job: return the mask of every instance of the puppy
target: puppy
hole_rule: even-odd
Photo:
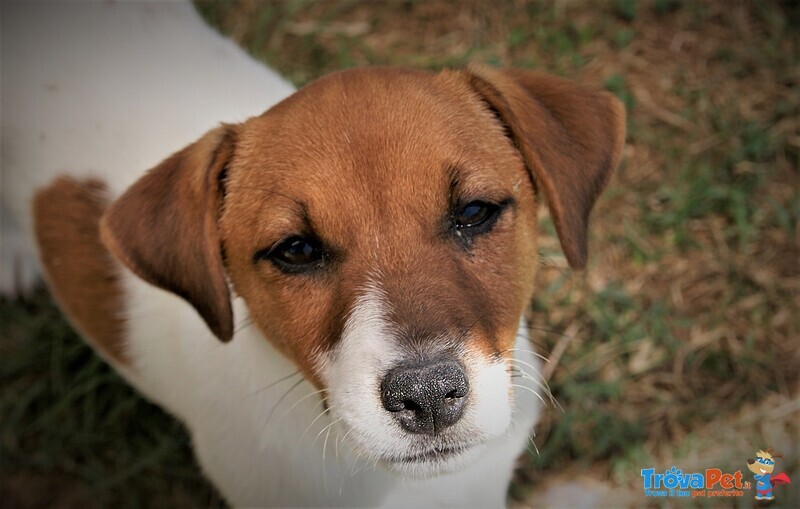
[[[232,124],[230,119],[254,101],[225,89],[202,88],[202,100],[224,124],[213,128],[148,171],[118,197],[116,183],[130,178],[120,158],[138,149],[126,138],[116,140],[86,166],[65,165],[65,174],[91,168],[93,178],[62,177],[38,192],[34,201],[35,233],[46,278],[55,297],[76,328],[130,383],[188,425],[199,464],[229,502],[237,506],[502,507],[516,457],[524,450],[544,393],[536,356],[529,345],[523,314],[532,296],[537,254],[537,197],[544,195],[568,262],[582,268],[587,258],[587,227],[590,210],[618,162],[624,137],[624,109],[616,99],[559,78],[529,71],[476,66],[437,73],[391,68],[357,69],[329,75],[307,86],[257,116]],[[186,81],[177,63],[149,69],[185,85],[169,98],[187,95],[203,72],[239,86],[251,79],[266,89],[254,115],[285,90],[273,76],[236,52],[227,63],[204,63],[213,53],[205,43],[227,46],[196,20]],[[153,110],[135,126],[114,114],[146,77],[139,77],[96,104],[109,131],[116,126],[159,131],[158,141],[133,137],[155,155],[165,143],[184,143]],[[85,130],[69,147],[80,154],[97,147]],[[157,89],[140,100],[165,105]],[[166,51],[182,41],[160,41]],[[12,171],[39,171],[16,165]]]

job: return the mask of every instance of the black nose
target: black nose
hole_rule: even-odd
[[[419,433],[432,435],[456,423],[461,417],[469,389],[467,377],[459,364],[451,361],[440,362],[421,365],[397,367],[388,372],[381,384],[381,395],[384,408],[392,413],[402,426],[411,433]]]

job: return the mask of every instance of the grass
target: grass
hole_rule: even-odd
[[[0,321],[4,324],[0,344],[0,384],[3,388],[0,395],[0,488],[7,507],[95,506],[142,507],[150,505],[154,493],[158,495],[159,505],[178,507],[221,506],[219,498],[202,477],[193,462],[187,433],[175,420],[140,397],[84,344],[64,321],[44,291],[28,299],[14,302],[0,301]]]
[[[650,466],[741,467],[757,448],[775,447],[784,451],[783,469],[800,476],[798,413],[800,365],[800,152],[800,8],[788,2],[684,2],[679,0],[568,2],[374,2],[340,0],[238,1],[200,2],[199,11],[211,23],[300,86],[330,71],[361,65],[407,65],[430,69],[462,65],[471,60],[541,69],[593,83],[618,95],[628,107],[628,139],[622,164],[593,215],[590,268],[579,274],[569,272],[544,211],[539,291],[530,311],[538,349],[552,359],[546,370],[560,408],[547,411],[537,429],[537,450],[527,458],[511,493],[518,502],[539,495],[551,480],[579,472],[633,493],[632,506],[641,504],[638,469]],[[42,293],[30,302],[0,302],[3,329],[0,338],[0,473],[18,484],[56,483],[52,492],[76,499],[145,506],[155,498],[167,505],[212,506],[220,503],[191,462],[186,434],[171,419],[135,396],[80,343]],[[798,483],[779,493],[783,501],[800,500]]]

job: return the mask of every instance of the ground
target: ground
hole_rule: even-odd
[[[266,2],[242,0],[198,4],[206,20],[300,86],[327,72],[357,65],[403,65],[434,69],[478,61],[546,70],[615,92],[628,106],[628,136],[623,162],[593,214],[589,266],[581,274],[569,271],[544,209],[539,290],[530,311],[534,344],[549,361],[543,370],[558,405],[548,408],[510,490],[513,503],[520,506],[595,504],[612,506],[677,505],[674,499],[643,499],[641,469],[652,467],[660,473],[674,465],[688,473],[713,467],[746,473],[746,458],[769,446],[784,454],[777,467],[800,480],[800,9],[794,2],[574,1],[365,1],[341,0]],[[174,421],[133,394],[71,333],[44,291],[25,300],[0,302],[0,496],[13,506],[174,506],[218,506],[222,503],[192,462],[186,435]],[[783,504],[800,503],[800,481],[775,490]],[[752,496],[725,500],[726,507],[751,507]]]

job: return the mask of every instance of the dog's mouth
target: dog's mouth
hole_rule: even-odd
[[[400,463],[435,462],[444,461],[467,451],[470,447],[462,446],[458,446],[456,447],[436,447],[427,451],[391,460],[392,463]]]
[[[473,459],[484,446],[480,442],[471,444],[445,445],[438,445],[422,451],[410,454],[383,458],[381,462],[390,470],[408,478],[422,478],[454,472],[461,469]]]

